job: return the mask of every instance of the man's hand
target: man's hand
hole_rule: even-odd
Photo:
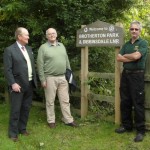
[[[47,85],[46,81],[45,81],[41,83],[42,87],[45,88],[47,87]]]
[[[17,92],[21,92],[21,86],[19,84],[15,83],[13,84],[12,85],[12,91]]]

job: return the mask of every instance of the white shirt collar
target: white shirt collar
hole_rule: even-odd
[[[22,48],[22,46],[17,40],[16,42],[17,44],[20,49]],[[24,45],[24,47],[25,47],[25,46]]]

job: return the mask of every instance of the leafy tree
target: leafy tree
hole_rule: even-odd
[[[0,39],[1,43],[1,47],[0,51],[2,52],[6,46],[10,45],[14,40],[14,31],[18,26],[22,26],[27,27],[30,33],[30,41],[34,50],[37,52],[38,47],[44,42],[45,38],[45,30],[50,27],[55,27],[60,35],[59,39],[64,41],[71,57],[76,55],[80,52],[78,51],[75,45],[76,31],[84,24],[86,25],[99,19],[99,20],[112,23],[116,22],[117,18],[119,18],[123,15],[123,11],[130,8],[130,7],[134,2],[134,0],[79,0],[73,1],[75,0],[54,0],[56,1],[48,0],[40,0],[42,1],[36,0],[0,0],[0,29],[1,35]]]
[[[75,0],[54,0],[56,1],[48,0],[0,0],[0,34],[1,32],[0,41],[0,52],[2,53],[5,47],[9,45],[14,42],[14,33],[15,29],[19,26],[24,26],[29,30],[30,34],[30,46],[31,44],[36,55],[39,47],[45,40],[45,30],[50,27],[53,27],[57,29],[59,37],[58,38],[64,43],[67,48],[69,55],[71,59],[71,62],[75,69],[79,69],[80,65],[80,48],[76,48],[76,31],[83,25],[89,24],[98,20],[99,20],[115,24],[115,22],[121,21],[123,24],[126,30],[128,30],[129,24],[132,20],[138,20],[143,22],[144,28],[142,34],[145,37],[149,40],[150,24],[149,25],[150,19],[149,11],[150,7],[148,0]],[[96,70],[97,67],[100,70],[112,70],[111,65],[106,65],[105,61],[107,56],[109,61],[112,57],[111,54],[113,50],[109,50],[110,54],[106,49],[105,52],[101,52],[100,48],[91,48],[95,49],[90,52],[90,68]],[[114,62],[110,61],[110,62],[106,64],[111,64]],[[124,34],[127,35],[126,39],[128,38],[128,34]]]
[[[150,29],[150,17],[149,13],[150,7],[148,0],[54,0],[56,1],[50,0],[0,0],[0,34],[1,32],[0,41],[0,53],[3,53],[4,49],[15,41],[14,36],[14,32],[17,27],[21,26],[25,27],[29,30],[30,36],[30,44],[33,48],[36,58],[37,51],[39,47],[45,40],[45,32],[49,27],[53,27],[57,29],[58,33],[58,39],[64,43],[68,51],[69,56],[71,61],[71,65],[74,70],[80,70],[80,48],[76,48],[76,31],[81,28],[81,25],[86,25],[99,20],[110,23],[114,24],[117,22],[122,22],[127,32],[129,24],[132,20],[138,20],[143,22],[144,28],[142,35],[150,41],[150,35],[149,37]],[[114,48],[107,48],[90,48],[89,57],[89,71],[113,72],[114,68]],[[0,68],[2,65],[2,55],[0,55]],[[127,35],[126,39],[128,38],[128,34],[124,34]]]
[[[137,0],[137,2],[128,10],[126,10],[122,13],[124,14],[122,18],[120,19],[121,23],[122,21],[125,29],[127,31],[128,31],[129,28],[130,22],[134,21],[132,20],[137,20],[141,22],[143,27],[141,36],[148,40],[150,43],[150,4],[149,0]],[[126,35],[126,39],[130,38],[129,37],[129,36],[128,32],[125,33],[127,33]]]

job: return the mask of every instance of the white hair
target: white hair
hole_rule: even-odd
[[[139,30],[142,30],[142,24],[138,21],[134,20],[136,21],[133,21],[131,22],[130,27],[134,24],[138,25],[139,26]]]

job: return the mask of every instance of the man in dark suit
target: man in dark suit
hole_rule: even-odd
[[[18,134],[21,134],[26,136],[30,134],[28,132],[26,129],[28,119],[29,115],[29,112],[31,105],[32,102],[33,88],[37,86],[36,73],[35,74],[34,60],[33,53],[31,47],[27,46],[29,38],[29,35],[28,30],[22,27],[18,27],[20,28],[17,28],[15,34],[16,42],[10,46],[5,49],[4,54],[3,61],[4,59],[4,66],[5,76],[8,83],[10,96],[10,104],[11,108],[10,113],[9,128],[8,135],[10,139],[14,141],[18,141]]]

